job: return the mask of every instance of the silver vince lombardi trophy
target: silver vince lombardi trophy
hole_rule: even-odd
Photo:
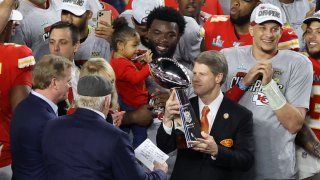
[[[199,121],[195,114],[195,113],[190,103],[188,98],[185,93],[184,90],[190,86],[190,78],[188,75],[187,69],[182,65],[175,60],[170,58],[159,58],[155,59],[149,64],[152,77],[153,77],[156,83],[165,88],[171,89],[172,88],[176,89],[177,98],[181,105],[180,114],[183,126],[185,133],[184,133],[186,141],[193,141],[197,138],[201,138],[200,127]],[[192,146],[187,144],[187,147],[189,148]]]

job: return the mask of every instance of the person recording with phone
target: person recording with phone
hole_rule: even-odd
[[[114,70],[116,75],[116,84],[117,90],[119,94],[119,102],[121,110],[128,111],[133,111],[144,105],[148,104],[148,90],[145,81],[150,74],[149,66],[145,63],[150,63],[152,60],[152,54],[150,50],[147,51],[144,57],[139,58],[136,60],[131,60],[138,56],[137,55],[139,51],[138,49],[140,42],[140,37],[136,30],[128,26],[127,21],[123,18],[119,18],[114,21],[113,26],[115,30],[112,37],[112,46],[114,50],[113,56],[111,59],[110,63]],[[144,141],[147,137],[147,131],[146,127],[137,125],[138,124],[131,124],[133,125],[121,126],[123,130],[129,133],[132,129],[133,137],[133,146],[136,147]]]
[[[78,50],[75,54],[74,59],[76,65],[79,66],[83,65],[87,60],[91,58],[102,57],[108,61],[110,60],[111,50],[110,43],[105,39],[96,36],[95,31],[92,27],[87,24],[92,17],[93,13],[90,9],[89,2],[88,0],[83,0],[82,4],[76,3],[79,1],[63,1],[61,7],[61,21],[66,21],[75,25],[79,29],[80,33],[80,46]]]

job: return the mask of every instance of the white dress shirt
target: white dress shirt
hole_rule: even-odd
[[[207,116],[209,123],[209,132],[211,131],[214,121],[223,99],[223,93],[220,91],[218,96],[209,104],[207,105],[210,109],[209,114],[208,112]],[[202,110],[205,105],[199,97],[198,96],[199,109],[200,115],[199,117],[203,116],[202,115]],[[172,128],[170,128],[164,125],[164,122],[163,125],[164,129],[167,134],[171,135],[172,131]],[[179,125],[175,122],[174,121],[175,125],[175,129],[180,129],[183,133],[184,131],[183,127]]]

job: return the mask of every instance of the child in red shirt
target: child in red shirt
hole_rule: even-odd
[[[138,48],[140,43],[140,39],[139,35],[136,30],[128,26],[127,21],[123,18],[118,18],[113,24],[114,32],[112,36],[112,40],[111,44],[114,51],[113,55],[111,59],[110,63],[113,68],[115,72],[116,78],[116,85],[117,91],[119,95],[119,104],[121,109],[127,111],[132,111],[148,103],[148,90],[146,87],[145,81],[150,74],[149,66],[145,63],[150,63],[152,60],[152,55],[149,49],[141,58],[136,58],[139,52]],[[121,126],[121,129],[129,133],[132,129],[133,137],[133,147],[136,147],[142,143],[147,137],[147,131],[146,127],[141,126],[134,124],[133,125]]]

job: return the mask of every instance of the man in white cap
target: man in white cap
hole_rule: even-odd
[[[60,12],[59,7],[61,2],[56,0],[21,0],[18,10],[24,15],[24,19],[21,21],[20,26],[17,27],[17,33],[12,38],[12,42],[19,44],[24,44],[31,48],[33,51],[36,61],[40,59],[44,55],[48,54],[49,51],[48,46],[48,42],[50,26],[54,23],[60,20]]]
[[[23,99],[27,97],[31,89],[32,82],[31,71],[32,67],[35,63],[34,57],[32,56],[32,52],[27,46],[23,46],[15,44],[8,44],[8,42],[14,30],[13,30],[16,25],[16,21],[22,20],[22,14],[18,11],[12,10],[9,21],[5,21],[7,22],[4,29],[0,35],[0,80],[1,84],[0,89],[0,143],[3,147],[0,153],[0,180],[11,180],[12,173],[11,166],[11,156],[10,149],[9,132],[12,113],[15,108]],[[4,1],[0,0],[0,2],[4,3]]]
[[[80,47],[75,54],[74,60],[77,65],[81,65],[91,58],[97,57],[101,57],[109,61],[111,53],[111,50],[109,42],[107,40],[97,37],[93,28],[87,24],[92,17],[93,12],[91,10],[88,1],[90,0],[73,1],[75,0],[64,0],[61,5],[61,21],[66,21],[75,25],[79,29],[80,35]]]
[[[249,172],[245,178],[248,179],[294,179],[297,173],[295,155],[295,146],[294,142],[296,134],[301,128],[303,124],[307,109],[309,108],[309,99],[311,91],[312,77],[312,66],[310,62],[304,55],[288,50],[278,50],[277,45],[282,32],[282,14],[279,8],[270,4],[261,4],[256,7],[251,15],[250,22],[249,31],[253,39],[253,45],[234,48],[224,49],[222,51],[228,61],[229,71],[226,82],[222,89],[226,91],[235,85],[240,89],[246,91],[238,103],[250,109],[253,113],[253,123],[255,143],[255,162],[254,166]]]

